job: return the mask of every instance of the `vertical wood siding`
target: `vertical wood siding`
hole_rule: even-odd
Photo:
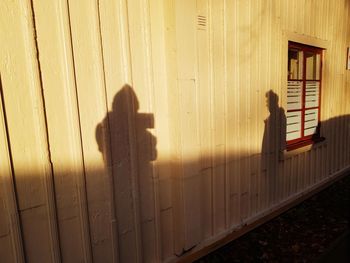
[[[220,239],[229,233],[251,223],[285,203],[336,176],[350,166],[350,70],[345,70],[346,48],[350,46],[350,2],[346,0],[292,1],[264,0],[104,0],[76,1],[2,0],[0,4],[1,45],[0,50],[0,258],[8,262],[162,262],[175,261]],[[287,153],[282,151],[284,144],[281,140],[281,124],[277,111],[269,113],[267,95],[271,91],[278,96],[279,107],[287,109],[287,56],[288,40],[319,44],[324,49],[321,103],[321,134],[327,140],[312,147]]]

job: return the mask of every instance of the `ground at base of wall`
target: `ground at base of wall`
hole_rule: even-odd
[[[197,263],[228,262],[326,262],[330,259],[334,259],[338,257],[336,263],[346,262],[350,262],[349,257],[350,246],[349,241],[350,205],[350,174],[343,178],[319,193],[306,200],[300,204],[261,226],[234,241],[198,260]]]

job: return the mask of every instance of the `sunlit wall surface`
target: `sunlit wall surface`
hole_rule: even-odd
[[[1,44],[0,49],[1,76],[0,125],[0,262],[157,262],[174,261],[206,246],[268,213],[298,196],[338,175],[350,166],[350,72],[346,70],[346,50],[350,43],[350,2],[346,0],[295,1],[229,0],[119,0],[77,1],[1,0],[0,5]],[[321,114],[321,135],[326,139],[321,143],[291,152],[285,152],[285,127],[281,119],[287,107],[288,40],[324,48],[322,75]]]

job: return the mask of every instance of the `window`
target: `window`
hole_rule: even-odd
[[[322,49],[293,42],[289,42],[288,49],[288,76],[287,99],[287,108],[286,113],[287,125],[286,130],[287,150],[291,150],[310,144],[314,143],[320,140],[319,128],[320,122],[320,103],[322,72]]]

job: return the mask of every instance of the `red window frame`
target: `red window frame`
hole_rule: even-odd
[[[287,151],[295,149],[318,142],[324,140],[320,136],[320,128],[321,106],[321,101],[322,79],[323,53],[323,49],[316,47],[298,43],[294,42],[288,42],[288,51],[291,49],[301,51],[303,55],[302,58],[302,78],[296,79],[291,79],[288,71],[288,81],[302,81],[302,104],[300,109],[287,110],[286,112],[301,112],[301,134],[300,138],[290,140],[286,141]],[[319,79],[306,79],[306,52],[320,55]],[[315,81],[319,82],[318,107],[306,107],[306,81]],[[305,130],[305,110],[318,109],[318,122],[316,130],[316,133],[309,135],[304,136]],[[289,58],[288,61],[289,64]]]

